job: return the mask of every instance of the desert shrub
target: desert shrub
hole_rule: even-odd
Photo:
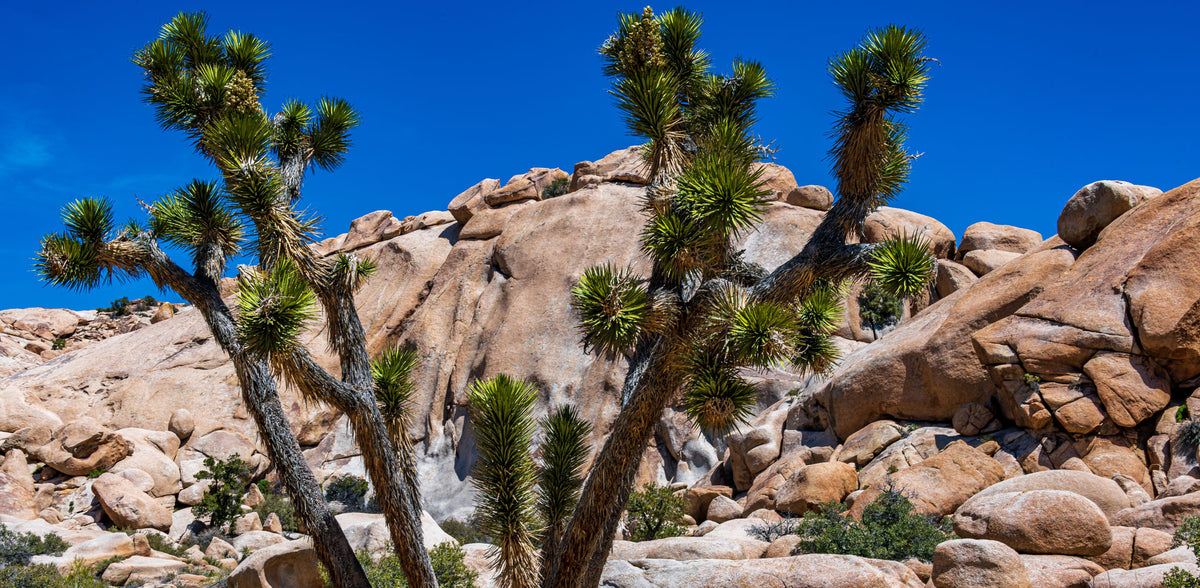
[[[458,544],[448,542],[437,545],[429,552],[435,576],[441,588],[473,588],[478,574],[466,566],[464,562],[465,553]],[[360,550],[356,555],[366,574],[368,580],[373,588],[399,588],[408,586],[403,570],[397,557],[393,554],[389,545],[388,554],[377,561],[373,561],[369,553]]]
[[[1189,420],[1182,423],[1176,428],[1173,441],[1179,448],[1194,451],[1200,444],[1200,421],[1193,420]]]
[[[185,550],[171,541],[163,535],[156,533],[145,533],[149,545],[153,550],[178,557],[182,557]]]
[[[99,477],[108,471],[104,469],[94,469],[87,473],[87,477],[90,479],[94,479]]]
[[[1194,553],[1200,553],[1200,517],[1190,516],[1184,518],[1183,522],[1175,531],[1172,546],[1187,545]],[[1169,571],[1164,577],[1161,588],[1200,588],[1200,579],[1189,572],[1180,568],[1176,568]]]
[[[453,518],[447,519],[439,524],[442,530],[459,542],[460,544],[479,543],[491,543],[490,538],[481,530],[477,520],[473,517],[465,521]]]
[[[206,550],[213,539],[218,538],[230,543],[232,543],[232,538],[225,534],[220,528],[214,527],[206,527],[199,531],[193,533],[189,541],[190,544],[198,546],[202,552]]]
[[[0,567],[0,588],[107,588],[107,584],[100,580],[95,566],[87,566],[77,559],[65,576],[61,575],[55,566],[46,564],[29,566],[25,565],[9,565]]]
[[[543,190],[542,199],[548,199],[567,194],[569,190],[569,180],[566,178],[559,178],[555,180]]]
[[[878,330],[895,324],[899,321],[903,311],[903,300],[889,292],[878,284],[871,282],[864,286],[857,299],[859,306],[859,313],[863,326],[870,328],[874,337],[878,338]]]
[[[365,506],[364,498],[369,488],[368,482],[363,478],[349,474],[345,474],[334,479],[326,485],[325,494],[326,500],[338,502],[344,505],[348,511],[363,511]]]
[[[67,342],[65,338],[60,337],[53,339],[51,350],[61,350],[65,349]]]
[[[790,518],[786,518],[777,522],[765,522],[749,527],[746,532],[751,536],[758,540],[770,543],[784,536],[795,533],[797,526],[797,520]]]
[[[291,532],[299,532],[299,521],[291,500],[285,495],[271,488],[268,483],[267,489],[263,491],[264,501],[253,509],[264,522],[269,514],[274,513],[279,517],[283,530]],[[260,491],[262,486],[260,481]]]
[[[930,562],[937,545],[954,537],[947,519],[939,519],[916,513],[911,502],[898,492],[889,489],[864,509],[861,522],[844,514],[845,506],[839,503],[828,503],[816,511],[807,513],[797,524],[796,533],[802,537],[794,553],[824,553],[854,555],[876,559],[901,560],[913,557]]]
[[[128,308],[131,303],[128,297],[123,296],[123,297],[114,300],[106,307],[102,307],[97,309],[98,312],[109,312],[114,314],[117,316],[122,316],[130,314],[130,312]]]
[[[251,473],[250,466],[235,453],[222,460],[206,457],[204,461],[205,469],[196,474],[196,479],[209,479],[211,483],[200,503],[192,509],[198,519],[207,518],[210,526],[218,528],[231,522],[241,514],[240,510],[244,488]]]
[[[632,541],[642,541],[683,535],[686,529],[678,523],[686,513],[686,501],[668,486],[662,486],[647,484],[639,491],[632,493],[626,505],[626,539]]]
[[[13,531],[4,525],[0,525],[0,564],[7,566],[25,566],[33,555],[60,555],[68,548],[68,544],[55,534],[49,533],[44,537],[40,537],[32,533],[24,533]]]

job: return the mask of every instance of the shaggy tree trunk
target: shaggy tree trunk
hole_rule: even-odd
[[[593,464],[576,508],[564,532],[557,556],[552,559],[544,580],[545,587],[576,588],[598,584],[598,575],[592,584],[583,584],[584,577],[590,577],[593,558],[601,551],[606,555],[634,478],[649,437],[663,409],[671,398],[678,384],[665,376],[671,341],[660,340],[648,353],[632,360],[624,388],[632,391],[601,451]]]
[[[278,396],[275,382],[265,361],[247,356],[237,338],[235,324],[229,309],[221,299],[214,279],[194,277],[175,264],[155,245],[150,245],[145,265],[157,284],[169,286],[201,311],[216,341],[229,356],[237,373],[244,403],[257,424],[269,457],[295,506],[298,517],[311,536],[318,556],[329,572],[336,586],[355,588],[371,588],[364,572],[333,514],[328,508],[319,485],[305,461],[298,442],[292,433]]]

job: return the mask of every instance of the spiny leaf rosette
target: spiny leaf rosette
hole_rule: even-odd
[[[840,196],[802,250],[772,272],[749,261],[736,244],[761,222],[767,203],[759,161],[774,152],[753,136],[758,101],[773,95],[774,86],[760,62],[737,59],[728,74],[711,73],[709,55],[698,47],[702,18],[680,7],[657,16],[648,7],[639,14],[621,14],[618,29],[601,47],[605,74],[613,79],[612,95],[630,133],[646,140],[642,150],[650,181],[643,203],[642,249],[652,266],[647,276],[605,265],[585,271],[572,293],[585,347],[599,353],[627,355],[630,363],[623,390],[624,405],[594,465],[556,551],[547,556],[545,585],[563,588],[597,584],[644,447],[662,410],[673,402],[709,435],[722,435],[752,416],[757,397],[754,387],[742,377],[743,370],[788,365],[800,371],[829,373],[839,357],[830,335],[842,319],[841,303],[852,281],[873,280],[899,296],[914,296],[927,287],[935,266],[924,241],[903,234],[881,244],[862,244],[864,218],[899,192],[906,181],[913,157],[904,150],[905,126],[896,116],[917,110],[929,70],[922,33],[893,25],[869,32],[859,46],[830,60],[830,74],[847,102],[834,127],[830,154]]]
[[[409,352],[389,351],[372,363],[367,352],[365,335],[354,305],[354,294],[377,268],[371,260],[343,254],[330,259],[316,257],[310,247],[316,234],[317,219],[298,208],[304,176],[317,170],[333,171],[343,163],[360,116],[345,100],[325,96],[311,105],[292,100],[272,115],[259,103],[267,82],[268,44],[252,35],[232,31],[220,37],[208,33],[205,13],[180,13],[163,27],[160,35],[135,53],[132,60],[144,73],[143,97],[164,129],[183,132],[197,151],[217,168],[218,179],[192,181],[149,204],[149,223],[116,226],[110,202],[89,197],[65,206],[63,232],[44,237],[36,259],[36,269],[50,284],[86,290],[114,281],[148,275],[161,287],[172,289],[201,312],[214,337],[235,366],[245,405],[258,425],[263,442],[334,585],[350,588],[370,588],[365,576],[305,462],[277,394],[282,382],[294,385],[306,398],[327,403],[348,415],[410,586],[436,586],[431,562],[422,545],[419,493],[407,440],[406,402],[413,392],[409,377],[417,361]],[[329,345],[340,361],[340,375],[336,378],[317,364],[301,341],[319,315],[324,317]],[[254,265],[240,267],[236,303],[230,308],[219,287],[230,259],[250,255]],[[162,245],[184,250],[192,260],[190,271],[175,263]]]

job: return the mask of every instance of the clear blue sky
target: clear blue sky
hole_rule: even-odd
[[[506,178],[534,166],[571,167],[631,143],[608,96],[596,49],[614,28],[617,10],[640,10],[640,3],[518,3],[188,2],[151,2],[10,2],[0,23],[0,40],[6,56],[0,66],[0,195],[6,207],[0,250],[0,308],[31,306],[94,308],[122,295],[159,294],[149,282],[113,285],[88,294],[41,286],[30,268],[40,234],[59,229],[58,208],[79,195],[104,195],[115,201],[119,217],[141,216],[135,198],[149,200],[192,178],[214,176],[179,134],[160,131],[139,96],[140,72],[128,60],[177,10],[208,10],[217,33],[233,28],[257,34],[273,44],[266,106],[272,110],[288,97],[313,100],[327,93],[349,99],[364,115],[346,166],[334,173],[312,176],[305,185],[308,205],[326,216],[325,233],[336,236],[355,216],[386,208],[401,216],[442,208],[456,194],[484,177]],[[907,191],[893,204],[937,217],[958,234],[979,219],[1028,227],[1050,235],[1063,202],[1080,186],[1098,179],[1122,179],[1168,189],[1200,176],[1200,48],[1193,36],[1200,14],[1193,2],[892,2],[690,3],[706,17],[703,42],[721,70],[737,55],[762,60],[778,84],[778,96],[762,104],[759,132],[782,148],[777,158],[803,183],[831,184],[824,158],[831,110],[841,106],[824,70],[828,56],[852,46],[867,28],[895,22],[925,29],[929,54],[938,58],[923,109],[911,118],[911,148],[922,153]]]

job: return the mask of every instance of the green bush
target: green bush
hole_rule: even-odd
[[[543,190],[542,199],[548,199],[567,194],[569,190],[569,180],[566,178],[559,178],[555,180]]]
[[[668,486],[660,486],[647,483],[642,490],[632,493],[626,505],[626,539],[632,541],[642,541],[683,535],[686,529],[678,523],[686,513],[686,501]]]
[[[903,311],[903,300],[889,292],[877,283],[872,282],[865,285],[858,296],[859,313],[863,326],[870,328],[874,338],[878,338],[877,330],[895,324],[899,321]]]
[[[364,498],[369,488],[368,482],[363,478],[349,474],[345,474],[334,479],[326,485],[325,496],[327,500],[342,503],[348,511],[360,512],[364,510],[365,504]]]
[[[67,341],[65,338],[59,337],[53,340],[52,345],[52,350],[61,350],[65,349]]]
[[[10,565],[0,568],[0,588],[107,588],[106,584],[96,577],[94,569],[77,564],[64,578],[53,565],[42,564],[33,566],[21,565]]]
[[[898,560],[913,558],[930,561],[937,545],[954,537],[948,519],[940,520],[914,512],[913,504],[898,492],[889,489],[864,509],[861,521],[845,516],[845,505],[832,502],[822,506],[818,511],[808,513],[798,522],[796,532],[802,539],[794,550],[794,554],[811,553],[845,554],[877,559]]]
[[[235,453],[223,460],[218,460],[207,456],[204,461],[205,469],[196,474],[196,479],[209,479],[211,483],[200,503],[192,509],[197,518],[206,518],[212,527],[219,528],[241,515],[240,509],[245,486],[251,473],[250,466]]]
[[[451,518],[439,523],[441,529],[456,540],[461,544],[478,543],[491,543],[490,538],[481,530],[477,520],[472,518],[465,522],[454,518]]]
[[[299,520],[295,512],[294,506],[289,498],[283,494],[268,487],[263,492],[264,500],[261,504],[254,508],[254,512],[258,513],[260,520],[265,521],[269,514],[274,513],[279,517],[283,530],[291,532],[299,532]],[[260,491],[263,486],[260,481]]]
[[[7,526],[0,524],[0,565],[9,566],[23,566],[29,563],[32,556],[39,555],[60,555],[68,548],[68,544],[55,534],[49,533],[44,538],[31,533],[21,533],[10,530]]]
[[[1172,546],[1187,545],[1194,553],[1200,553],[1200,517],[1190,516],[1184,518],[1183,522],[1175,531]],[[1200,579],[1183,569],[1176,568],[1169,571],[1164,577],[1161,588],[1200,588]]]
[[[464,564],[465,553],[458,544],[448,542],[437,545],[429,552],[438,585],[443,588],[473,588],[478,575]],[[356,555],[366,574],[368,580],[373,588],[399,588],[408,586],[403,570],[397,557],[390,552],[376,563],[368,553],[364,551],[358,552]]]

